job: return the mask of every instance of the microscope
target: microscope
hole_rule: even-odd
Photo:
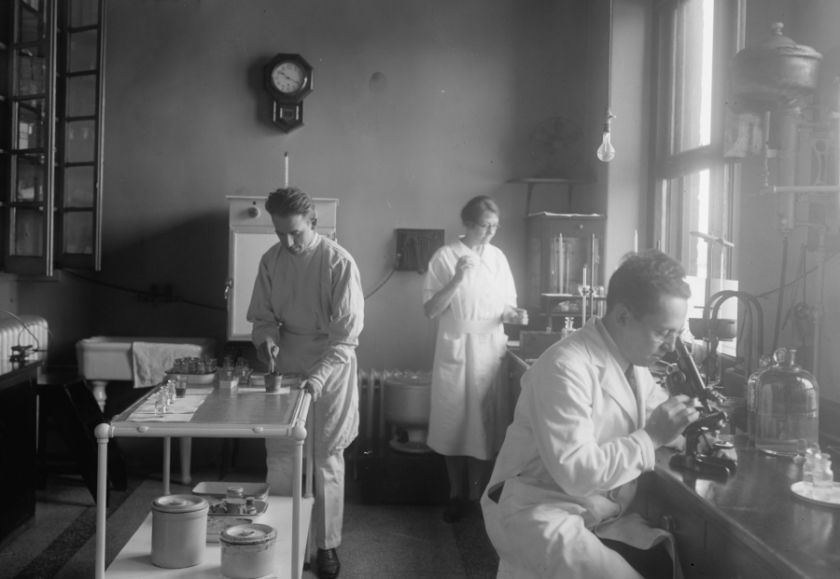
[[[686,443],[684,452],[672,456],[669,463],[672,468],[693,474],[699,478],[720,479],[725,480],[736,472],[736,463],[733,459],[720,455],[719,451],[733,449],[732,443],[715,440],[718,431],[724,427],[728,420],[727,414],[718,407],[723,401],[723,396],[713,389],[706,386],[691,355],[682,339],[677,338],[673,351],[662,359],[667,365],[666,381],[671,394],[684,394],[699,401],[700,419],[688,426],[684,432]],[[701,439],[706,442],[705,449],[700,449]]]

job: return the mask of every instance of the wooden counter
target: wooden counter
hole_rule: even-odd
[[[36,459],[36,412],[34,383],[43,361],[39,356],[32,356],[26,365],[14,364],[5,359],[0,360],[0,496],[4,497],[3,513],[0,517],[0,541],[35,515]]]
[[[641,477],[635,508],[655,525],[667,528],[675,535],[682,566],[687,579],[699,578],[718,579],[740,578],[828,579],[840,577],[840,508],[812,504],[795,497],[789,487],[801,478],[801,468],[788,459],[768,456],[747,446],[741,435],[737,438],[738,472],[725,483],[696,478],[671,469],[668,465],[672,450],[658,449],[656,470]],[[519,379],[529,365],[511,348],[508,367],[511,393],[519,391]]]

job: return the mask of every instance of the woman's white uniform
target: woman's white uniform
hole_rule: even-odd
[[[598,537],[620,541],[644,550],[664,541],[673,558],[674,554],[670,533],[649,526],[639,515],[625,513],[634,497],[638,475],[655,467],[654,444],[643,428],[652,410],[668,398],[668,392],[655,383],[647,368],[632,367],[636,393],[624,372],[628,366],[599,319],[592,319],[580,330],[548,349],[522,377],[522,389],[515,414],[482,501],[486,530],[500,557],[499,577],[567,579],[637,579],[641,576],[616,552],[602,544]],[[675,577],[681,576],[678,564],[674,564]],[[490,498],[501,489],[495,500]]]
[[[423,288],[424,304],[454,277],[458,260],[463,256],[472,254],[479,258],[481,263],[467,271],[448,308],[440,315],[433,367],[429,432],[427,444],[438,453],[449,456],[469,456],[484,460],[493,458],[500,447],[511,412],[503,386],[502,364],[506,354],[507,339],[501,319],[505,306],[516,306],[516,290],[508,262],[501,250],[490,244],[481,245],[477,253],[458,240],[440,248],[431,259]]]

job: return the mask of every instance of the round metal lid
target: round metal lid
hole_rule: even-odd
[[[231,526],[224,530],[220,535],[220,539],[226,543],[231,544],[254,544],[261,543],[272,540],[276,537],[276,531],[272,526],[256,523],[251,524],[244,524]]]
[[[812,58],[819,60],[823,57],[821,54],[811,47],[797,44],[790,38],[782,34],[784,24],[780,22],[776,22],[771,27],[771,33],[770,37],[759,45],[754,47],[748,47],[739,52],[740,56],[749,55],[756,56],[761,55],[779,57],[794,56]]]
[[[152,504],[152,509],[159,512],[174,513],[186,513],[208,508],[209,504],[206,499],[193,495],[182,494],[178,495],[167,495],[156,498]]]

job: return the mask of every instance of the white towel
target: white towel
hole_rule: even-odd
[[[135,341],[132,345],[132,359],[134,382],[134,387],[139,388],[153,386],[161,383],[167,370],[171,369],[176,359],[186,357],[200,357],[204,354],[202,345],[186,343],[147,342]]]

